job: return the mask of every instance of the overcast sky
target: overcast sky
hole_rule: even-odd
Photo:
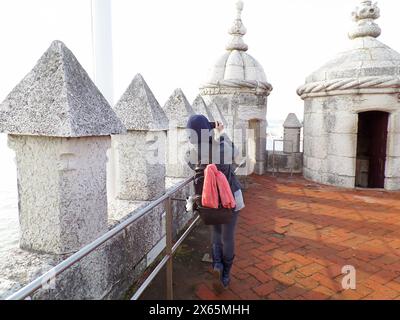
[[[137,72],[142,74],[162,106],[176,87],[181,87],[191,103],[198,93],[199,86],[204,81],[209,69],[225,51],[225,46],[230,38],[227,31],[235,17],[235,0],[112,0],[112,21],[114,80],[114,101],[118,100]],[[244,0],[243,20],[248,32],[244,39],[249,47],[249,53],[263,65],[268,79],[274,88],[269,98],[267,121],[284,120],[289,112],[295,112],[301,120],[303,116],[303,103],[295,91],[303,82],[306,76],[350,45],[347,34],[353,24],[350,17],[359,0]],[[92,78],[94,73],[91,27],[91,0],[0,0],[0,100],[2,101],[11,90],[32,68],[53,40],[61,40],[71,49]],[[4,206],[17,205],[16,169],[13,152],[7,148],[6,135],[0,133],[0,201]],[[399,20],[400,0],[380,0],[381,16],[378,22],[382,29],[381,41],[400,51]],[[11,189],[13,197],[8,199]]]
[[[197,94],[199,86],[206,77],[208,69],[224,51],[229,38],[227,31],[235,16],[235,0],[112,0],[114,76],[114,97],[117,101],[136,73],[141,72],[162,105],[175,88],[181,87],[191,102]],[[303,105],[301,100],[296,94],[296,88],[301,85],[307,75],[348,46],[347,33],[353,24],[350,15],[359,0],[244,0],[243,21],[248,31],[244,39],[249,46],[249,53],[263,65],[268,79],[274,87],[269,100],[267,119],[284,119],[288,112],[295,112],[302,119]],[[93,73],[90,0],[1,0],[0,5],[0,33],[2,49],[0,53],[0,100],[4,97],[32,67],[53,40],[58,39],[65,42],[92,77]],[[400,0],[380,0],[381,17],[378,21],[383,31],[380,40],[400,51],[399,23]]]
[[[235,16],[235,0],[112,0],[112,10],[114,73],[114,101],[118,100],[137,72],[142,74],[162,105],[176,87],[181,87],[191,102],[198,93],[198,88],[216,59],[224,53],[226,44],[230,38],[227,32]],[[350,17],[359,0],[244,0],[243,21],[248,31],[244,39],[249,46],[249,53],[263,65],[268,79],[274,87],[269,99],[267,120],[283,120],[289,112],[295,112],[301,119],[303,115],[303,102],[296,94],[296,88],[303,83],[306,76],[350,45],[347,34],[353,24]],[[91,0],[0,0],[0,35],[1,39],[0,62],[0,101],[28,73],[53,40],[62,40],[75,54],[91,77],[94,73],[92,53],[91,22]],[[400,0],[380,0],[379,4],[381,11],[381,17],[378,22],[382,29],[380,40],[395,49],[400,50],[399,22]],[[6,146],[6,135],[0,133],[0,186],[16,183],[14,155]]]

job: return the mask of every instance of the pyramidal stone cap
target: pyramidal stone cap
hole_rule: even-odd
[[[192,105],[193,108],[196,113],[199,114],[206,116],[210,121],[214,121],[213,115],[212,114],[201,95],[198,95],[193,102]]]
[[[297,117],[295,113],[289,113],[283,125],[284,128],[301,128],[302,126],[302,125]]]
[[[54,41],[48,49],[42,56],[32,70],[8,95],[0,106],[0,131],[12,134],[64,137],[102,136],[123,133],[127,130],[71,51],[60,41]]]
[[[170,125],[178,127],[185,128],[188,120],[190,116],[195,114],[194,110],[188,101],[182,90],[179,88],[174,90],[173,94],[170,96],[163,108],[169,120]]]
[[[160,131],[168,129],[168,118],[164,111],[161,107],[147,84],[141,74],[137,74],[134,78],[129,86],[118,102],[114,107],[116,113],[122,121],[127,129],[127,130]]]
[[[226,123],[226,121],[224,117],[223,113],[215,102],[212,102],[208,107],[210,111],[213,116],[213,119],[217,121],[223,121],[221,122]]]

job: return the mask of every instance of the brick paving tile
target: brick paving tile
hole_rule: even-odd
[[[202,283],[197,287],[196,294],[200,300],[218,300],[218,297],[214,291],[206,286],[206,285]]]
[[[302,267],[298,269],[298,271],[307,276],[313,275],[321,270],[323,270],[325,267],[315,262],[308,265]]]
[[[292,277],[277,270],[274,270],[273,273],[273,278],[281,283],[289,286],[294,284],[295,282]]]
[[[276,288],[278,284],[276,281],[269,281],[269,282],[262,284],[261,285],[256,287],[253,289],[256,294],[261,297],[265,297],[269,295],[270,293],[275,292]]]
[[[247,272],[253,276],[259,281],[263,283],[267,282],[271,280],[271,276],[259,269],[253,266],[252,266],[245,268],[244,271]]]
[[[267,270],[271,268],[276,267],[282,264],[283,264],[283,262],[277,259],[273,258],[270,258],[260,263],[256,263],[255,266],[260,269],[263,270]]]
[[[311,277],[297,277],[295,281],[298,285],[306,289],[312,290],[318,286],[319,286],[319,282]]]
[[[278,266],[275,267],[275,271],[276,270],[280,272],[285,273],[285,274],[297,269],[303,266],[302,265],[302,264],[296,261],[292,261],[294,260],[287,262],[283,263]]]
[[[272,292],[272,293],[268,295],[267,299],[270,300],[283,300],[283,298],[281,296],[274,292]]]
[[[340,280],[332,279],[320,273],[316,273],[312,275],[311,278],[315,280],[320,284],[336,293],[342,290],[341,282]]]
[[[245,290],[237,294],[243,300],[259,300],[260,298],[261,297],[252,290],[251,289]]]
[[[350,190],[321,185],[307,181],[297,174],[291,179],[281,173],[278,178],[267,175],[250,177],[249,186],[243,195],[247,206],[241,212],[238,224],[236,240],[236,260],[230,289],[218,295],[207,280],[200,281],[195,290],[198,299],[305,299],[314,300],[337,299],[352,300],[367,299],[400,299],[400,193],[369,190]],[[342,289],[342,268],[346,265],[353,265],[356,271],[356,289]]]
[[[232,291],[238,294],[242,291],[254,288],[260,285],[263,282],[261,282],[254,277],[253,276],[249,276],[248,278],[242,280],[234,281],[231,282],[230,287]]]
[[[309,291],[305,288],[295,285],[293,285],[289,287],[280,291],[279,294],[282,298],[282,299],[293,300],[298,298]]]

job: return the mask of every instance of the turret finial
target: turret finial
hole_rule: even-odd
[[[241,12],[243,11],[244,5],[243,1],[239,0],[239,2],[238,0],[236,4],[237,12],[237,19],[241,19]]]
[[[236,3],[237,12],[237,16],[233,23],[233,26],[229,29],[229,33],[232,37],[231,41],[230,42],[226,47],[226,49],[230,51],[235,50],[246,51],[248,50],[248,46],[244,43],[243,38],[247,31],[245,27],[242,22],[241,15],[244,6],[243,2],[240,0]]]
[[[361,37],[372,37],[377,38],[381,34],[381,30],[378,24],[373,21],[380,17],[380,10],[376,3],[372,3],[372,1],[366,0],[361,0],[360,6],[356,7],[355,11],[352,12],[352,17],[356,24],[355,28],[349,32],[349,39],[355,39]]]

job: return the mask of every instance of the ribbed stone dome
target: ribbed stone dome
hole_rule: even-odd
[[[237,4],[237,16],[232,27],[230,28],[229,33],[232,37],[226,48],[227,52],[222,55],[215,63],[211,69],[208,77],[202,87],[203,90],[219,88],[236,88],[249,89],[261,94],[269,94],[273,87],[267,81],[265,73],[263,68],[257,60],[247,53],[248,47],[243,41],[243,37],[246,33],[246,29],[241,20],[241,13],[243,9],[243,4],[240,0]]]
[[[339,54],[333,59],[307,77],[305,85],[301,86],[297,92],[302,97],[322,95],[332,91],[361,90],[370,89],[386,91],[400,88],[400,54],[383,43],[376,39],[380,34],[381,30],[374,20],[380,17],[380,11],[378,7],[370,1],[362,1],[360,6],[353,13],[353,18],[357,23],[354,29],[349,34],[351,41],[351,47],[347,50]]]
[[[386,45],[374,38],[370,37],[358,38],[353,40],[353,48],[338,55],[337,57],[326,64],[307,78],[307,82],[311,82],[345,78],[358,78],[372,76],[396,76],[400,74],[399,65],[400,67],[400,54]]]
[[[227,52],[220,57],[210,71],[210,74],[207,83],[217,84],[218,83],[223,84],[224,82],[237,80],[267,83],[266,75],[262,66],[256,59],[244,51],[234,50]]]

